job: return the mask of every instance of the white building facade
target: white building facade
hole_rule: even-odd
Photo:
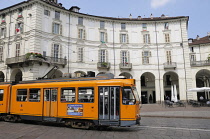
[[[187,92],[187,90],[196,86],[196,73],[199,69],[194,70],[190,61],[190,48],[188,44],[188,37],[187,33],[189,17],[185,16],[175,17],[167,17],[163,15],[161,17],[137,18],[119,18],[103,17],[79,13],[79,7],[73,7],[69,9],[63,8],[61,4],[56,0],[52,1],[48,0],[29,0],[4,9],[0,10],[0,62],[0,76],[1,82],[27,80],[33,80],[41,77],[52,78],[59,78],[65,76],[85,76],[90,71],[95,72],[96,75],[102,73],[111,73],[117,76],[123,76],[136,79],[136,85],[142,99],[142,103],[157,103],[163,101],[167,95],[171,98],[171,86],[176,86],[179,100],[198,99],[194,92]]]

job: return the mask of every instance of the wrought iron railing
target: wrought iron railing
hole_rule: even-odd
[[[132,63],[120,63],[119,68],[122,70],[131,70],[132,68]]]
[[[191,66],[194,67],[199,67],[206,66],[210,66],[210,60],[205,60],[201,61],[191,61]]]
[[[171,69],[171,68],[175,69],[177,67],[177,63],[175,62],[167,62],[165,63],[164,64],[164,69]]]
[[[98,62],[97,65],[98,68],[101,69],[109,69],[111,65],[109,62]]]
[[[47,57],[42,57],[30,56],[28,57],[24,55],[21,56],[9,58],[6,59],[6,64],[9,65],[21,63],[33,61],[41,62],[51,64],[65,65],[67,64],[67,60],[63,58],[58,58],[46,56]]]

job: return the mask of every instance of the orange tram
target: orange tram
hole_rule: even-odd
[[[68,126],[76,128],[84,128],[106,126],[116,126],[123,127],[135,125],[140,125],[140,100],[135,85],[135,79],[116,79],[103,75],[102,76],[78,78],[71,78],[51,79],[28,81],[23,81],[15,84],[13,83],[5,83],[0,84],[0,118],[6,121],[10,121],[14,122],[24,120],[32,120],[46,122],[53,122],[64,123]]]

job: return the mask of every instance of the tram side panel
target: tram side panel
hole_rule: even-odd
[[[0,117],[2,115],[6,115],[4,114],[8,113],[9,103],[10,93],[10,89],[11,85],[0,85]]]
[[[13,86],[12,91],[11,103],[10,112],[11,114],[18,115],[22,118],[20,119],[31,120],[41,120],[42,118],[42,111],[43,95],[41,95],[42,89],[41,89],[37,87],[23,86],[19,85],[21,86],[15,85],[17,86]]]
[[[70,119],[77,119],[94,120],[98,120],[98,99],[97,101],[98,96],[97,91],[98,93],[97,87],[96,87],[93,85],[81,84],[77,84],[79,85],[74,85],[74,87],[61,87],[59,95],[58,108],[58,116],[59,118]]]

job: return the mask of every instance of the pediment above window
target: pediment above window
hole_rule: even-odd
[[[102,43],[98,46],[101,47],[107,47],[107,45],[103,43]]]
[[[145,44],[142,48],[143,50],[147,50],[152,49],[148,46],[150,45]]]
[[[77,44],[84,44],[84,40],[81,39],[77,39],[76,45]]]
[[[169,43],[165,44],[164,47],[165,49],[170,48],[170,49],[174,47]]]
[[[124,48],[128,48],[128,45],[127,44],[123,44],[119,47]]]
[[[55,37],[51,39],[54,41],[62,42],[60,41],[63,41],[59,38],[61,37],[56,36]]]
[[[18,41],[22,39],[21,35],[16,35],[14,39],[14,41]]]

